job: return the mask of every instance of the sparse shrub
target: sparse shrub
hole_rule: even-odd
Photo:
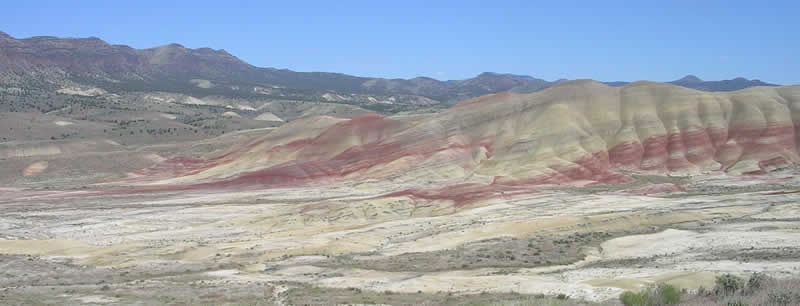
[[[670,285],[664,284],[660,284],[662,285],[657,286],[656,291],[660,301],[667,305],[671,305],[680,303],[681,297],[681,291],[677,287]]]
[[[711,294],[712,293],[703,286],[699,286],[697,290],[697,295],[700,296],[707,296]]]
[[[648,297],[646,292],[637,293],[626,291],[620,295],[620,299],[623,304],[627,306],[642,306],[647,305]]]
[[[658,285],[650,287],[638,293],[630,292],[625,292],[619,297],[622,303],[627,306],[643,306],[670,305],[679,304],[681,299],[681,292],[677,287],[666,284],[658,284]]]
[[[752,293],[757,291],[762,288],[762,287],[768,278],[765,274],[756,272],[752,274],[748,280],[746,287],[746,293],[748,294],[752,294]]]
[[[557,295],[556,298],[557,299],[561,300],[565,300],[569,299],[569,296],[565,294],[561,293]]]
[[[732,300],[727,303],[727,306],[747,306],[747,304],[741,300],[737,300]]]
[[[781,292],[770,292],[768,295],[769,301],[772,303],[780,305],[786,305],[793,304],[791,303],[795,300],[794,298],[790,292],[783,291]]]
[[[745,287],[745,280],[740,277],[730,274],[726,274],[716,277],[714,292],[717,296],[722,295],[729,295],[733,294],[737,292]]]

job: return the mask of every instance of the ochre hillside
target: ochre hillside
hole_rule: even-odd
[[[143,172],[155,174],[156,182],[139,176],[150,184],[161,184],[270,187],[342,181],[391,181],[395,183],[413,182],[417,185],[449,185],[469,183],[507,186],[553,184],[619,183],[630,180],[619,170],[656,173],[694,174],[718,171],[736,175],[763,173],[798,161],[796,120],[800,119],[800,86],[776,87],[758,87],[732,92],[709,93],[663,83],[637,82],[617,89],[588,79],[566,82],[533,94],[495,94],[464,102],[443,113],[414,122],[375,115],[367,115],[349,120],[326,118],[303,119],[283,126],[265,137],[213,160],[199,161],[192,171],[165,179],[154,170],[167,167],[173,160]]]

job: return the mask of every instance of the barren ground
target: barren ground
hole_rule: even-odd
[[[760,270],[778,278],[800,277],[800,190],[796,169],[786,169],[765,176],[638,177],[642,184],[677,182],[687,191],[652,195],[634,195],[624,191],[637,185],[540,188],[526,196],[485,201],[457,208],[447,201],[434,201],[420,208],[402,198],[387,198],[355,186],[342,185],[241,192],[220,190],[126,194],[108,193],[93,189],[59,190],[4,188],[0,194],[0,299],[13,304],[145,303],[324,304],[330,303],[449,304],[480,302],[481,298],[511,300],[524,296],[565,294],[574,299],[613,303],[621,292],[661,281],[689,289],[713,286],[713,276],[723,273],[745,274]]]

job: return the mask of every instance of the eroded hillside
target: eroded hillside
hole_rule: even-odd
[[[615,89],[593,81],[572,81],[534,94],[505,94],[491,95],[462,103],[445,112],[414,121],[376,115],[367,115],[344,121],[329,121],[330,125],[309,134],[304,122],[286,125],[245,147],[235,148],[227,155],[210,161],[191,173],[152,183],[161,184],[198,184],[266,188],[335,182],[375,181],[435,186],[471,183],[498,186],[557,184],[625,183],[631,180],[621,170],[655,174],[677,174],[726,173],[734,175],[763,173],[798,162],[796,127],[793,120],[798,114],[800,87],[756,88],[730,93],[707,93],[665,84],[641,82]],[[327,121],[316,117],[308,122]]]

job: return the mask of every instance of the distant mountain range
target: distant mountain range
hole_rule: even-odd
[[[694,89],[706,91],[733,91],[756,86],[778,86],[780,85],[763,82],[757,79],[750,80],[740,77],[731,80],[709,81],[704,81],[693,75],[688,75],[680,79],[673,81],[667,83]],[[620,87],[629,84],[629,82],[603,82],[607,85],[616,87]]]
[[[563,80],[549,81],[529,76],[486,72],[470,79],[442,81],[426,77],[407,79],[393,79],[358,77],[339,73],[315,72],[297,72],[285,69],[261,68],[249,64],[223,50],[206,48],[192,49],[176,44],[147,49],[136,49],[122,45],[112,45],[98,38],[74,38],[34,37],[18,40],[0,31],[0,85],[57,89],[69,85],[91,85],[113,92],[118,90],[179,92],[200,95],[314,97],[327,93],[357,94],[422,97],[443,102],[452,102],[492,93],[507,91],[529,93],[553,86]],[[730,91],[755,86],[777,86],[765,82],[741,78],[719,81],[704,81],[691,75],[669,83],[705,91]],[[612,86],[623,86],[628,82],[606,82]]]

